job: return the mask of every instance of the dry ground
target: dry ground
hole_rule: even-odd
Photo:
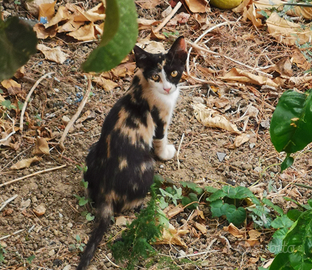
[[[63,116],[73,117],[79,104],[79,97],[85,93],[87,81],[79,67],[90,51],[96,47],[96,43],[81,43],[56,38],[51,40],[39,41],[45,44],[58,44],[70,55],[68,60],[62,65],[47,61],[39,51],[27,64],[25,77],[18,80],[22,85],[23,93],[8,98],[23,101],[30,88],[42,75],[52,71],[56,73],[37,87],[27,108],[27,119],[33,123],[33,129],[25,128],[23,135],[18,132],[12,138],[16,148],[0,147],[1,184],[42,170],[66,164],[64,168],[26,178],[0,188],[0,204],[17,194],[16,199],[9,203],[0,213],[0,243],[6,251],[4,263],[0,264],[0,269],[74,269],[79,260],[79,250],[70,248],[71,244],[77,244],[76,235],[86,242],[93,223],[85,220],[80,214],[84,209],[78,206],[74,194],[84,195],[84,191],[80,185],[81,173],[76,166],[83,163],[90,145],[98,139],[102,123],[106,115],[117,99],[123,95],[132,77],[114,79],[121,86],[109,92],[94,84],[92,90],[93,94],[82,112],[91,111],[92,116],[80,125],[75,125],[65,141],[66,150],[62,155],[57,144],[64,129]],[[226,184],[248,186],[257,184],[260,196],[265,191],[272,195],[270,200],[286,209],[295,206],[282,200],[280,196],[288,196],[304,203],[311,195],[310,191],[290,185],[295,182],[309,184],[311,175],[311,154],[309,150],[299,154],[293,167],[280,175],[278,164],[282,159],[271,144],[268,124],[279,97],[285,89],[275,89],[237,83],[227,83],[217,78],[234,67],[245,68],[224,58],[207,54],[203,56],[193,50],[190,60],[192,74],[214,83],[215,88],[197,82],[185,75],[183,79],[183,86],[170,129],[169,140],[177,146],[181,143],[179,170],[176,158],[170,161],[156,163],[156,173],[171,179],[178,185],[179,181],[190,181],[219,188]],[[219,27],[205,36],[204,40],[210,39],[208,45],[210,49],[231,57],[251,66],[266,66],[292,54],[292,48],[280,45],[266,33],[265,29],[255,30],[250,23],[238,20],[239,14],[213,9],[210,13],[201,15],[209,24],[197,22],[194,14],[186,24],[177,26],[174,30],[186,36],[189,41],[194,41],[206,29],[226,20],[238,22],[230,26]],[[176,266],[181,269],[256,269],[271,257],[266,247],[272,232],[263,230],[259,247],[247,249],[240,246],[240,241],[221,229],[228,223],[223,219],[212,219],[205,207],[205,223],[208,233],[204,235],[194,229],[182,238],[189,247],[183,251],[190,256],[198,251],[200,255],[181,261],[176,260]],[[205,127],[195,119],[192,107],[194,100],[216,108],[242,131],[244,124],[243,116],[249,104],[259,110],[257,117],[249,117],[245,132],[251,135],[250,141],[235,149],[231,146],[236,136],[224,130]],[[27,169],[12,171],[10,166],[20,160],[33,156],[34,140],[38,134],[49,139],[50,155],[45,155],[41,161]],[[108,259],[113,259],[105,243],[109,238],[116,235],[121,229],[114,224],[103,241],[92,263],[94,269],[116,269]],[[183,249],[178,246],[156,246],[161,255],[155,259],[156,266],[171,270],[167,263],[162,263],[161,257],[176,259]],[[165,4],[153,10],[137,9],[141,17],[159,19]],[[46,213],[38,218],[33,211],[39,205],[46,207]],[[15,13],[15,5],[4,4],[4,10]],[[191,212],[184,211],[178,219],[187,219]],[[19,6],[17,15],[26,17],[27,13]],[[11,109],[10,116],[18,122],[20,117]],[[219,161],[217,153],[226,153],[225,160]],[[149,30],[140,31],[140,38],[147,37]],[[27,260],[31,255],[35,256],[30,265]],[[173,32],[173,28],[167,27],[162,31]],[[209,253],[202,254],[211,243]],[[225,105],[218,108],[216,104],[222,101]],[[171,221],[175,225],[179,224],[177,218]],[[296,75],[302,74],[302,70],[296,69]],[[190,263],[200,261],[200,267]],[[167,48],[170,42],[163,41]],[[143,264],[137,269],[146,269]]]

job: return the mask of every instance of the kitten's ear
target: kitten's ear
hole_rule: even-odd
[[[149,53],[145,51],[136,45],[133,50],[134,50],[136,62],[137,67],[141,68],[145,68],[147,65]]]
[[[185,40],[183,36],[179,36],[181,37],[177,38],[173,44],[168,52],[168,54],[171,54],[173,58],[177,58],[181,60],[184,64],[185,62],[187,57],[186,44]]]

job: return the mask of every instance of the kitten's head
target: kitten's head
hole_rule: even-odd
[[[177,85],[182,75],[187,57],[186,46],[185,42],[184,37],[181,36],[175,41],[169,50],[167,54],[152,54],[145,51],[137,46],[135,46],[134,50],[136,58],[137,67],[141,69],[145,78],[148,82],[152,89],[162,94],[167,95],[171,94],[177,90]]]

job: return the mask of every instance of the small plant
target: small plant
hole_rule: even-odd
[[[82,252],[84,250],[85,244],[81,242],[81,239],[79,235],[76,235],[75,240],[76,238],[76,243],[74,244],[70,244],[69,249],[72,251],[76,250],[80,250]]]
[[[41,126],[41,125],[43,121],[40,115],[41,114],[36,114],[35,118],[37,119],[37,125],[40,126]]]
[[[3,263],[5,259],[4,255],[6,252],[6,251],[1,245],[0,243],[0,264],[2,264]]]
[[[161,236],[162,228],[168,224],[168,220],[159,208],[157,204],[157,200],[156,189],[155,185],[152,185],[151,190],[151,198],[146,208],[142,210],[135,220],[129,225],[127,225],[127,229],[122,233],[122,239],[114,243],[111,247],[112,252],[115,259],[120,262],[126,260],[128,264],[126,269],[134,269],[135,264],[139,262],[143,259],[145,259],[154,254],[155,252],[151,245],[153,243]]]
[[[35,258],[35,255],[33,255],[29,256],[26,260],[26,261],[30,266],[32,262]]]
[[[6,109],[8,110],[15,109],[17,108],[12,104],[10,100],[5,100],[1,102],[1,106],[2,106]]]
[[[173,31],[175,32],[163,32],[163,35],[168,38],[170,36],[179,36],[179,32],[177,31]]]
[[[78,195],[74,194],[74,196],[78,201],[78,205],[81,206],[85,206],[89,203],[91,203],[91,201],[90,199],[83,196],[82,197]],[[80,215],[85,216],[85,217],[87,221],[90,221],[94,220],[95,217],[89,212],[86,210],[80,213],[82,214]],[[77,165],[77,167],[80,171],[85,172],[87,171],[87,165],[86,167],[83,163],[81,166]],[[80,183],[81,186],[86,189],[88,188],[88,182],[83,179],[82,179]]]

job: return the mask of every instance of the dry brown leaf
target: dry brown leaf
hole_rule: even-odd
[[[40,157],[35,156],[35,157],[30,158],[21,160],[10,167],[10,169],[18,170],[21,169],[30,167],[31,164],[35,162],[41,161],[43,159]]]
[[[37,38],[40,39],[45,39],[49,37],[52,38],[56,36],[57,32],[57,25],[52,26],[48,28],[44,28],[46,27],[42,24],[40,22],[33,27],[33,29],[36,33]]]
[[[253,4],[247,9],[245,6],[243,14],[243,19],[245,22],[248,18],[250,20],[255,27],[262,27],[263,25],[261,18],[263,17],[263,16],[259,14],[257,9],[256,8],[254,4]]]
[[[293,77],[289,78],[289,81],[294,84],[297,85],[304,84],[312,81],[312,76],[302,76],[300,77]]]
[[[185,2],[191,12],[196,13],[205,13],[210,12],[210,8],[209,4],[207,0],[185,0]]]
[[[258,231],[254,230],[250,230],[249,232],[248,230],[249,239],[252,240],[259,239],[262,233]]]
[[[307,42],[310,42],[312,38],[312,31],[308,26],[304,31],[302,28],[300,24],[295,23],[288,21],[283,18],[282,18],[275,12],[270,15],[266,22],[267,23],[268,31],[278,42],[288,45],[303,44]]]
[[[222,77],[219,77],[220,79],[248,83],[259,85],[268,85],[277,88],[278,86],[274,81],[269,78],[263,76],[255,75],[246,71],[241,70],[236,68],[232,68],[229,72]]]
[[[50,154],[49,149],[48,143],[47,143],[46,139],[41,137],[37,137],[36,140],[34,149],[32,153],[33,155]]]
[[[167,37],[162,34],[153,30],[156,30],[153,28],[151,29],[151,33],[150,35],[151,39],[162,40],[167,40]]]
[[[126,62],[128,63],[121,64],[114,68],[110,71],[115,77],[121,78],[126,76],[130,76],[133,75],[134,71],[136,67],[136,66],[135,62]]]
[[[156,7],[156,6],[161,4],[164,1],[160,0],[137,0],[136,3],[137,4],[144,9],[152,9]]]
[[[107,92],[112,90],[117,87],[118,87],[118,84],[114,82],[111,80],[106,79],[101,76],[97,77],[95,77],[91,80],[93,81],[99,85],[106,91],[107,91]]]
[[[305,70],[307,70],[311,67],[311,63],[307,61],[307,59],[305,57],[298,48],[293,48],[292,55],[292,62],[297,64],[297,66]]]
[[[85,22],[94,22],[100,20],[104,20],[105,16],[104,12],[105,10],[103,4],[101,3],[93,9],[92,9],[88,11],[83,10],[82,8],[74,4],[68,3],[67,5],[66,3],[66,7],[67,9],[74,13],[73,14],[72,16],[74,21]]]
[[[119,216],[115,218],[115,224],[120,227],[125,226],[129,223],[128,219],[124,216]]]
[[[221,99],[217,99],[214,101],[214,105],[219,109],[223,108],[228,105],[229,105],[229,100],[226,98],[219,98]]]
[[[292,64],[289,58],[290,57],[285,57],[276,63],[277,69],[280,74],[285,76],[289,76],[289,77],[293,75],[292,66]]]
[[[170,219],[175,216],[184,211],[184,208],[178,205],[179,206],[175,206],[172,208],[167,212],[165,212],[167,217],[169,218],[167,219]]]
[[[18,79],[23,78],[25,75],[25,66],[20,67],[16,72],[15,71],[14,77]]]
[[[187,23],[190,17],[190,14],[183,12],[182,12],[178,14],[167,23],[167,26],[175,26],[179,24],[183,24]]]
[[[71,14],[69,10],[65,7],[64,6],[60,6],[57,12],[53,18],[46,24],[43,26],[46,28],[48,28],[52,26],[55,26],[60,22],[69,20],[71,18]]]
[[[77,31],[83,24],[84,26],[84,22],[76,22],[72,20],[69,20],[69,21],[62,25],[58,28],[58,33],[66,32],[70,32]]]
[[[104,23],[103,23],[99,25],[98,24],[94,24],[95,33],[95,37],[98,38],[103,35],[104,25]]]
[[[157,25],[161,22],[153,19],[138,18],[137,20],[138,24],[139,30],[150,29],[151,29],[152,26]]]
[[[48,60],[53,61],[57,63],[63,64],[65,62],[68,55],[65,53],[61,51],[61,47],[59,46],[52,48],[46,46],[42,44],[38,44],[37,47],[37,49],[41,51]]]
[[[68,35],[80,41],[92,41],[96,39],[94,24],[92,23],[85,25],[81,27],[77,30],[73,32],[68,33]]]
[[[197,222],[196,221],[194,225],[195,227],[195,228],[199,230],[201,233],[205,235],[206,233],[207,235],[207,229],[205,225]]]
[[[234,12],[238,13],[242,13],[244,10],[244,8],[248,8],[246,7],[250,5],[248,4],[252,4],[253,0],[244,0],[240,5],[233,9],[231,10]]]
[[[282,9],[285,2],[284,2],[281,0],[273,0],[275,1],[269,0],[261,0],[257,1],[253,1],[253,4],[256,6],[257,10],[266,10],[268,11],[272,9],[273,8],[279,9],[280,8]]]
[[[206,107],[205,105],[201,104],[193,104],[194,113],[197,120],[205,126],[210,127],[212,127],[224,129],[237,134],[241,134],[241,133],[234,124],[230,123],[225,117],[221,115],[216,111],[212,109]]]
[[[39,20],[40,22],[40,18],[47,18],[48,23],[49,22],[53,16],[55,12],[54,7],[56,3],[56,0],[53,2],[49,3],[43,3],[39,5]]]
[[[237,136],[234,141],[234,147],[236,148],[240,146],[246,142],[248,142],[250,138],[250,135],[248,134],[242,134],[238,136]]]
[[[244,230],[241,230],[237,228],[234,224],[230,223],[230,225],[228,226],[223,227],[223,230],[229,232],[229,233],[237,238],[244,238],[246,233],[245,232]]]
[[[193,220],[195,218],[199,217],[203,220],[205,220],[205,217],[203,211],[199,210],[200,209],[196,209],[192,212],[194,213],[189,217],[189,221]]]
[[[11,79],[7,80],[3,80],[1,83],[2,86],[8,91],[9,95],[15,95],[21,92],[21,85],[15,81]]]
[[[182,235],[188,234],[189,230],[177,229],[179,230],[175,229],[169,222],[169,228],[164,228],[163,231],[161,238],[156,241],[155,244],[160,244],[177,245],[182,246],[185,248],[187,247],[183,240],[179,237]]]
[[[105,19],[105,8],[103,4],[103,1],[101,1],[98,5],[90,9],[85,12],[85,16],[92,22],[100,21]]]
[[[88,110],[74,123],[78,124],[83,122],[88,119],[95,118],[95,113],[93,110],[92,112],[89,110]]]
[[[295,6],[293,8],[288,11],[287,12],[288,15],[294,16],[296,17],[301,16],[306,19],[309,20],[311,20],[312,18],[312,9],[311,7]]]
[[[24,3],[26,8],[29,12],[31,14],[35,17],[38,18],[39,12],[39,6],[42,4],[48,3],[52,3],[55,1],[53,0],[35,0],[31,1],[25,1],[25,3]]]

